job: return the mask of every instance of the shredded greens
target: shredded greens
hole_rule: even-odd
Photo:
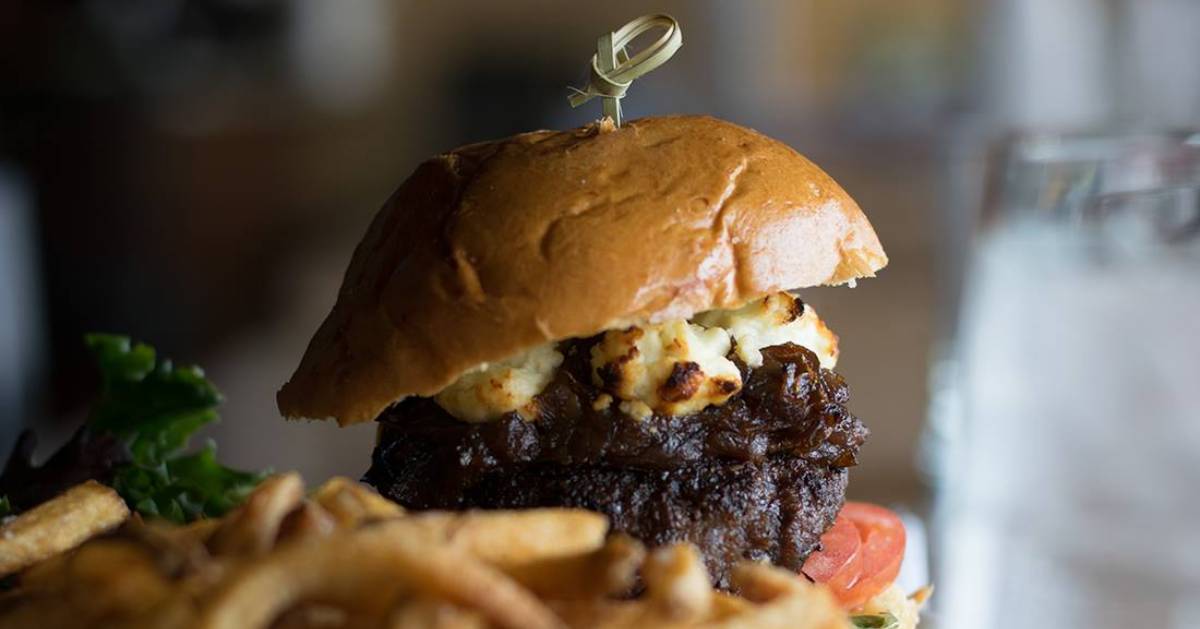
[[[33,436],[24,435],[0,478],[0,513],[4,512],[12,498],[13,507],[24,510],[90,477],[111,484],[132,508],[146,515],[183,523],[203,517],[218,517],[241,502],[265,474],[232,470],[217,462],[212,442],[197,452],[186,453],[191,437],[198,429],[218,419],[216,408],[222,396],[197,366],[176,366],[169,360],[157,358],[154,348],[117,335],[93,334],[84,337],[97,362],[101,376],[101,391],[89,414],[87,424],[57,453],[39,467],[32,466]]]
[[[851,622],[854,627],[860,629],[899,629],[900,624],[897,618],[891,613],[884,612],[876,614],[865,614],[855,615],[851,617]]]

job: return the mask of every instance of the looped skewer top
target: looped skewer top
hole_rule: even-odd
[[[603,99],[603,112],[619,127],[621,123],[621,113],[620,100],[625,94],[632,81],[658,67],[672,57],[682,44],[681,30],[674,17],[664,14],[642,16],[631,21],[614,32],[606,33],[597,40],[597,52],[592,58],[589,82],[585,89],[569,88],[572,92],[568,99],[572,107],[577,107],[596,97]],[[625,48],[638,36],[656,27],[665,31],[655,42],[631,58]]]

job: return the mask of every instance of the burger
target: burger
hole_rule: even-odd
[[[386,496],[411,509],[505,509],[554,506],[580,507],[607,514],[615,528],[652,545],[685,540],[700,548],[715,585],[728,586],[731,566],[744,558],[769,561],[831,584],[848,606],[859,606],[889,585],[899,567],[904,531],[890,511],[845,502],[847,480],[869,431],[850,411],[847,384],[836,372],[839,339],[797,291],[872,277],[888,260],[861,208],[826,173],[791,148],[752,130],[708,116],[670,116],[640,119],[617,128],[608,119],[570,131],[539,131],[458,148],[423,162],[386,202],[352,257],[335,305],[307,348],[299,367],[278,393],[278,407],[287,418],[332,419],[343,425],[377,421],[377,442],[365,480]]]

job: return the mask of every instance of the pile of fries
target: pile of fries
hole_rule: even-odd
[[[713,590],[696,548],[682,543],[647,551],[635,540],[610,533],[604,516],[570,509],[410,514],[357,482],[335,477],[308,496],[298,475],[285,473],[265,480],[241,507],[224,517],[178,526],[132,517],[119,496],[107,487],[90,481],[0,526],[0,572],[8,589],[0,597],[0,627],[393,627],[496,627],[517,628],[588,627],[787,627],[791,629],[845,628],[848,620],[827,592],[784,570],[753,562],[739,566],[733,576],[737,596]]]

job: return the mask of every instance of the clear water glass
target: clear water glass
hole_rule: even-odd
[[[1200,134],[1179,134],[1111,137],[1029,137],[1014,141],[997,164],[990,201],[969,257],[953,350],[936,368],[930,435],[936,470],[937,627],[1010,627],[1194,627],[1200,617]]]

